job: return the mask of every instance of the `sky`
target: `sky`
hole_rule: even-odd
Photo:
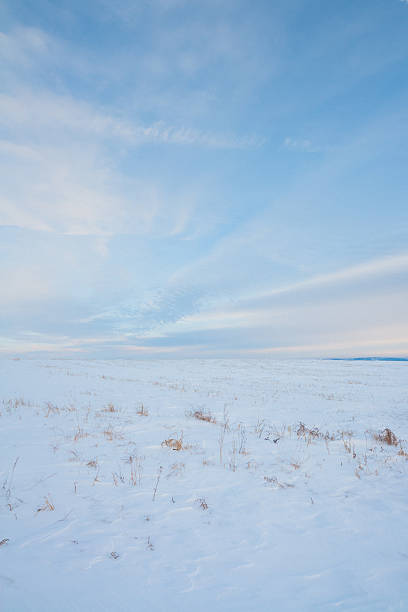
[[[408,1],[394,0],[89,0],[0,0],[0,356],[89,358],[296,357],[408,356]]]

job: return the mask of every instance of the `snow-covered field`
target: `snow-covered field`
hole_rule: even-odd
[[[141,361],[5,360],[0,363],[0,608],[1,612],[72,611],[201,611],[408,610],[408,380],[408,363],[320,361]],[[382,436],[386,427],[397,437]]]

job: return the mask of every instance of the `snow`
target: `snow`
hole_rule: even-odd
[[[235,360],[125,361],[23,360],[0,361],[0,609],[5,612],[44,611],[198,611],[329,610],[388,611],[408,609],[407,457],[408,447],[408,364],[383,362]],[[387,427],[397,436],[398,444],[389,446],[380,436]]]

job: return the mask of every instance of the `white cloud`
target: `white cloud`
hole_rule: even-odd
[[[100,111],[88,104],[66,96],[60,96],[46,92],[32,92],[25,90],[15,94],[0,94],[0,122],[4,127],[22,131],[26,137],[44,130],[53,130],[54,136],[63,133],[67,135],[71,134],[84,139],[85,135],[95,138],[108,139],[133,146],[138,146],[149,143],[188,146],[197,146],[220,149],[235,149],[260,146],[263,140],[253,136],[239,137],[208,132],[189,127],[169,125],[162,121],[157,121],[149,125],[144,125],[124,118],[116,117]]]
[[[34,62],[49,52],[52,39],[42,31],[38,29],[30,27],[17,27],[10,33],[0,32],[0,57],[3,62],[3,66],[12,65],[16,68],[24,68],[31,67]]]
[[[372,260],[367,262],[344,268],[335,272],[315,276],[295,283],[280,287],[275,288],[259,294],[251,299],[258,299],[276,296],[288,293],[294,293],[305,289],[309,289],[341,283],[345,283],[358,280],[363,280],[367,278],[406,271],[408,271],[408,252],[396,255],[388,256]]]
[[[283,145],[286,149],[297,152],[312,153],[316,153],[321,151],[321,149],[313,144],[310,140],[306,139],[295,139],[287,137],[283,142]]]
[[[3,133],[0,142],[0,179],[2,186],[0,201],[0,225],[13,225],[28,229],[75,234],[111,235],[117,233],[180,235],[187,231],[201,196],[197,196],[199,190],[188,184],[170,192],[152,170],[149,176],[120,170],[121,159],[142,145],[236,149],[259,146],[262,142],[254,136],[243,137],[188,125],[171,123],[158,119],[146,124],[134,113],[113,107],[107,108],[66,94],[60,95],[54,81],[47,87],[45,75],[72,71],[78,76],[106,70],[110,79],[109,67],[102,62],[97,67],[91,58],[38,29],[18,27],[8,33],[0,32],[0,55],[4,69],[3,91],[0,95],[0,127]],[[120,67],[120,62],[115,62],[115,71]]]
[[[232,302],[225,295],[214,301],[212,307],[180,317],[176,321],[163,322],[152,328],[147,336],[155,338],[170,337],[176,344],[177,338],[196,337],[209,332],[212,339],[215,331],[221,334],[219,341],[240,352],[242,345],[258,345],[260,350],[253,348],[253,353],[266,354],[336,354],[337,350],[350,354],[358,354],[370,349],[370,354],[391,354],[394,349],[408,354],[408,328],[406,320],[406,305],[408,301],[408,293],[404,283],[388,284],[386,291],[383,283],[391,283],[393,275],[408,274],[408,253],[376,259],[328,274],[315,276],[298,283],[243,297]],[[221,347],[211,339],[208,345],[210,350],[217,350]],[[286,294],[284,305],[275,299]],[[358,289],[362,283],[365,288],[362,294]]]

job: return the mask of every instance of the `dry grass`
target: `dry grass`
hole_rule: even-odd
[[[46,411],[45,417],[48,418],[52,413],[52,415],[59,414],[60,412],[59,407],[55,405],[50,402],[47,402],[46,405],[47,413]]]
[[[323,437],[321,433],[317,427],[312,428],[308,428],[304,423],[300,422],[297,431],[296,431],[298,438],[302,437],[309,440],[313,439],[317,439]]]
[[[114,403],[109,403],[103,410],[103,412],[113,413],[117,412],[117,410],[113,404]]]
[[[208,510],[208,505],[205,499],[206,498],[198,498],[196,501],[196,502],[202,510]]]
[[[181,433],[179,437],[175,438],[171,437],[163,441],[161,444],[162,447],[167,447],[171,449],[176,451],[185,450],[190,447],[183,443],[183,433]]]
[[[272,477],[264,476],[264,481],[266,485],[274,485],[278,487],[283,489],[290,488],[294,488],[294,485],[289,483],[283,483],[279,481],[276,477]]]
[[[110,425],[107,429],[103,431],[103,434],[105,438],[109,441],[113,441],[115,439],[123,439],[123,435],[119,433],[114,431],[112,426]]]
[[[85,438],[89,436],[89,434],[87,433],[82,429],[78,426],[73,438],[76,443],[79,439],[81,439]]]
[[[257,423],[255,427],[255,433],[259,439],[260,438],[261,438],[264,432],[266,425],[266,421],[263,419],[258,418]]]
[[[347,453],[352,454],[354,459],[356,456],[356,455],[354,447],[351,442],[351,439],[347,440],[343,438],[343,444],[345,449]]]
[[[249,454],[246,448],[247,436],[246,429],[245,427],[241,422],[238,426],[239,443],[238,452],[239,454],[243,455],[247,455]]]
[[[136,413],[140,416],[148,416],[149,414],[148,410],[145,407],[143,403],[142,402],[138,409]]]
[[[71,450],[70,453],[73,456],[70,456],[68,460],[71,462],[78,462],[81,460],[79,455],[77,451],[75,451]]]
[[[55,507],[48,497],[45,497],[45,501],[43,505],[44,506],[39,507],[36,512],[38,513],[44,511],[54,511],[55,509]]]
[[[112,472],[112,477],[114,485],[115,486],[117,487],[119,484],[120,483],[124,484],[125,483],[125,479],[123,475],[119,469],[119,473],[115,472]],[[94,482],[100,482],[98,479],[98,473],[97,475]]]
[[[319,430],[318,427],[308,428],[304,423],[300,422],[296,432],[298,438],[302,438],[306,440],[309,445],[312,440],[322,439],[328,441],[330,440],[333,441],[337,438],[335,435],[328,432],[324,433]]]
[[[112,427],[110,427],[102,432],[106,440],[107,439],[108,441],[112,441],[114,437],[114,435]]]
[[[154,547],[151,541],[150,535],[149,537],[148,535],[146,549],[152,551],[154,550]]]
[[[134,456],[130,455],[126,462],[130,464],[130,482],[131,486],[140,486],[141,484],[143,469],[143,461],[146,457],[138,456]]]
[[[216,420],[214,416],[212,416],[210,412],[206,413],[201,410],[197,410],[190,413],[191,414],[189,415],[198,420],[203,421],[210,423],[216,424]]]
[[[158,487],[160,480],[161,475],[164,467],[160,466],[154,488],[153,494],[152,501],[155,501],[155,498],[157,493]]]
[[[185,468],[185,463],[175,463],[170,466],[168,474],[167,473],[166,478],[170,478],[174,476],[179,476],[184,472]]]
[[[232,449],[230,455],[230,460],[228,464],[229,469],[234,472],[236,471],[238,467],[237,462],[237,446],[235,438],[233,438],[232,443]]]
[[[390,446],[398,446],[399,442],[396,436],[389,428],[385,428],[382,432],[373,435],[374,439],[381,443],[386,444]]]

